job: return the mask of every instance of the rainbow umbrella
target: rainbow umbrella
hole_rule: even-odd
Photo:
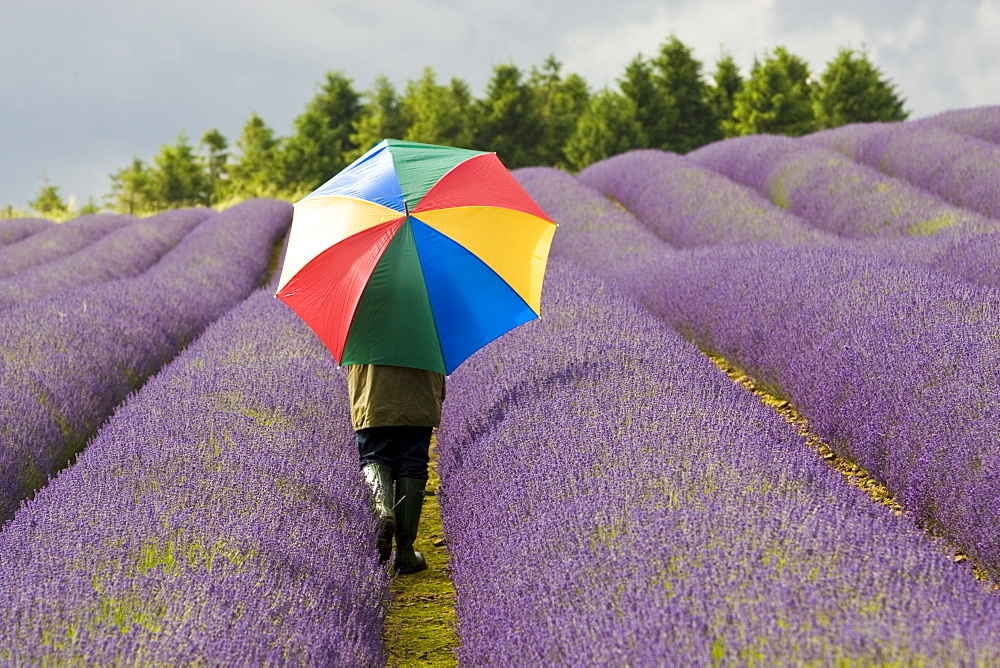
[[[368,363],[423,368],[449,374],[471,354],[518,325],[539,317],[543,274],[556,225],[513,178],[494,153],[388,139],[381,142],[319,188],[295,204],[292,225],[276,296],[290,306],[329,348],[339,365]]]

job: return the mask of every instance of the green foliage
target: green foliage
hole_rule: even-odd
[[[707,101],[720,131],[726,136],[727,124],[732,122],[735,96],[743,87],[744,81],[734,60],[729,54],[725,54],[717,63],[712,85],[708,88]]]
[[[540,114],[535,103],[536,99],[529,85],[523,81],[523,74],[513,63],[495,66],[493,76],[488,85],[485,98],[478,103],[475,146],[482,148],[490,147],[509,169],[532,165],[536,157],[535,150],[542,137]]]
[[[645,144],[646,140],[643,129],[636,116],[636,108],[632,99],[621,94],[605,89],[594,95],[580,119],[573,134],[567,142],[565,151],[570,167],[578,170],[592,163]]]
[[[151,181],[152,177],[150,170],[141,159],[135,157],[130,165],[111,176],[111,194],[112,206],[115,211],[122,213],[135,214],[152,209]]]
[[[471,119],[473,100],[467,85],[459,79],[453,78],[449,87],[437,84],[434,70],[428,66],[420,79],[408,82],[401,108],[409,126],[404,139],[410,141],[467,148],[471,148],[474,142],[473,125]]]
[[[213,204],[219,200],[225,189],[225,180],[227,176],[228,158],[226,151],[228,147],[228,141],[217,129],[213,128],[205,132],[201,138],[200,147],[204,154],[205,175],[208,203]]]
[[[766,55],[763,61],[755,60],[749,79],[734,97],[733,121],[724,127],[728,135],[773,134],[800,136],[815,130],[816,126],[811,99],[812,86],[809,81],[810,74],[807,63],[800,58],[791,54],[784,47],[777,47],[774,52]]]
[[[195,153],[186,134],[182,132],[173,145],[164,145],[159,153],[154,159],[154,166],[150,175],[149,192],[153,206],[159,208],[169,208],[209,204],[208,179],[201,160]]]
[[[722,138],[716,118],[707,101],[709,89],[702,78],[701,65],[692,55],[691,49],[673,36],[661,46],[659,54],[653,61],[656,83],[661,90],[669,92],[676,110],[676,120],[664,143],[652,146],[680,153],[684,153]]]
[[[653,64],[640,56],[636,56],[627,66],[623,77],[618,83],[623,94],[632,102],[637,120],[643,130],[644,143],[634,148],[661,147],[667,145],[678,120],[678,110],[671,92],[659,85],[654,73]]]
[[[566,143],[575,130],[577,121],[587,106],[590,96],[589,88],[585,80],[578,75],[572,74],[562,77],[561,72],[561,64],[553,56],[549,56],[540,68],[533,68],[531,72],[529,82],[541,128],[540,136],[534,148],[534,155],[529,164],[540,165],[566,166],[568,164],[564,153]]]
[[[904,109],[904,104],[892,85],[871,62],[866,52],[856,52],[852,49],[842,48],[835,59],[830,62],[813,91],[813,108],[818,128],[831,128],[853,123],[905,121],[909,114]]]
[[[229,177],[225,194],[230,197],[247,198],[263,196],[274,196],[281,181],[281,166],[278,161],[280,146],[273,130],[255,112],[250,115],[235,145],[240,154],[238,160],[228,169]]]
[[[44,217],[58,216],[67,212],[68,208],[66,204],[61,198],[58,193],[58,187],[50,184],[47,174],[42,173],[42,186],[35,199],[29,202],[29,206],[40,215]]]
[[[350,138],[360,114],[360,95],[352,88],[352,81],[340,72],[328,72],[324,82],[301,115],[296,118],[294,125],[295,132],[288,140],[281,152],[281,161],[284,171],[282,185],[291,190],[301,189],[312,190],[346,167],[345,154],[357,148]]]
[[[383,74],[376,78],[372,88],[364,94],[365,101],[354,124],[350,139],[356,148],[345,155],[345,161],[351,163],[384,138],[403,138],[407,134],[408,123],[403,113],[401,98],[388,78]]]

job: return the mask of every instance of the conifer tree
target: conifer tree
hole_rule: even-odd
[[[636,119],[642,128],[646,144],[640,148],[652,147],[663,148],[669,144],[678,119],[678,111],[670,91],[662,87],[656,79],[652,63],[641,56],[636,56],[626,67],[623,78],[619,80],[619,86],[623,95],[630,99],[635,110]]]
[[[158,155],[154,157],[153,167],[149,175],[149,190],[153,205],[158,208],[168,208],[208,204],[207,179],[201,162],[198,158],[186,134],[182,131],[173,145],[163,145]]]
[[[228,141],[217,129],[213,128],[204,133],[201,139],[200,146],[204,153],[204,161],[206,176],[207,199],[209,204],[213,204],[222,198],[226,186],[228,155],[226,151],[228,147]]]
[[[632,99],[622,94],[604,89],[591,97],[587,107],[577,124],[575,131],[568,141],[565,150],[567,160],[571,168],[579,170],[597,161],[643,146],[647,144],[642,127],[636,117],[636,108]]]
[[[244,125],[235,145],[239,155],[235,162],[229,168],[229,174],[227,195],[235,197],[248,197],[271,196],[277,195],[283,184],[282,166],[279,159],[280,141],[275,136],[274,132],[254,111]]]
[[[151,185],[152,180],[151,171],[140,158],[134,157],[132,163],[128,166],[111,175],[111,193],[109,197],[113,210],[120,213],[135,214],[151,210],[154,206]]]
[[[495,151],[503,163],[510,169],[532,165],[535,161],[535,148],[541,140],[541,120],[531,89],[523,79],[523,73],[514,64],[502,64],[494,67],[494,73],[487,86],[486,95],[478,104],[476,135],[477,147]]]
[[[345,157],[357,148],[350,138],[360,110],[360,95],[353,89],[352,81],[340,72],[328,72],[324,81],[314,97],[294,122],[295,131],[284,146],[281,155],[284,168],[284,185],[287,189],[302,192],[311,191],[341,171],[348,163]]]
[[[473,99],[467,85],[461,79],[453,78],[449,86],[438,85],[433,69],[427,67],[420,79],[409,81],[402,102],[402,110],[408,124],[405,139],[409,141],[469,148],[474,144]]]
[[[383,74],[376,78],[371,89],[363,94],[364,102],[361,107],[358,118],[354,123],[350,139],[356,148],[345,155],[345,161],[352,162],[380,141],[387,138],[403,139],[409,126],[402,111],[402,99],[389,79]]]
[[[841,48],[835,58],[829,62],[817,85],[813,89],[813,109],[818,128],[832,128],[851,123],[883,122],[902,121],[909,117],[904,108],[904,103],[897,93],[894,87],[871,62],[866,51],[857,52],[848,48]]]
[[[733,122],[729,126],[729,133],[735,135],[760,134],[775,134],[798,136],[809,133],[816,128],[811,99],[811,87],[808,65],[800,58],[791,54],[784,47],[777,47],[772,53],[766,54],[763,60],[755,59],[749,78],[734,98]]]
[[[578,120],[586,108],[590,95],[589,87],[584,79],[577,74],[561,75],[562,64],[553,56],[549,56],[540,67],[533,68],[529,80],[541,128],[541,136],[535,147],[530,163],[534,165],[567,166],[564,150],[564,146],[574,131]]]
[[[51,184],[47,174],[43,173],[41,177],[42,181],[42,186],[35,198],[28,204],[34,211],[43,216],[56,216],[67,213],[68,207],[58,193],[58,187]]]
[[[737,93],[742,89],[744,81],[731,55],[725,53],[722,58],[717,62],[712,84],[709,88],[707,100],[720,130],[724,136],[729,136],[728,128],[733,122],[734,99]]]
[[[707,100],[708,89],[701,72],[702,64],[693,57],[691,49],[673,36],[661,46],[659,54],[653,61],[657,85],[671,96],[676,112],[676,120],[666,140],[657,147],[680,153],[684,153],[722,138],[716,118]]]

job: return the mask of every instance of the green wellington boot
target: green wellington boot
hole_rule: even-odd
[[[379,463],[367,463],[362,468],[362,473],[366,483],[371,487],[373,494],[373,511],[378,519],[377,542],[380,563],[386,563],[391,555],[393,538],[396,528],[393,499],[393,483],[391,473],[388,467]]]
[[[416,537],[424,495],[426,480],[413,478],[399,477],[396,484],[397,521],[395,570],[400,574],[411,574],[427,569],[426,561],[421,553],[414,551],[413,544]]]

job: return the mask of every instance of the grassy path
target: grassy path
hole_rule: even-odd
[[[454,588],[447,571],[448,556],[444,546],[444,535],[436,496],[427,496],[424,503],[415,548],[424,554],[429,569],[416,574],[396,577],[391,588],[395,597],[387,615],[385,641],[389,656],[388,666],[453,666],[458,664],[453,650],[457,643],[455,631]],[[436,468],[435,444],[432,440],[428,491],[436,491],[439,484]]]

